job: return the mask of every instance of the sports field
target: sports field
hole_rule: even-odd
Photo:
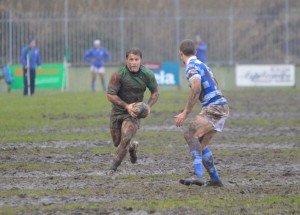
[[[87,71],[77,71],[77,76],[72,79],[71,92],[49,91],[38,90],[34,97],[22,97],[20,90],[8,94],[0,92],[0,214],[300,214],[300,92],[298,88],[230,89],[234,80],[219,80],[226,90],[222,90],[230,103],[231,115],[227,122],[223,133],[219,133],[212,142],[211,148],[215,156],[216,164],[225,186],[221,188],[209,188],[194,186],[182,186],[178,181],[192,172],[192,161],[183,137],[183,128],[174,127],[174,116],[180,112],[184,106],[187,98],[188,90],[185,85],[181,90],[162,88],[158,102],[153,108],[150,116],[142,121],[141,128],[135,138],[139,143],[137,164],[131,164],[127,156],[114,177],[110,177],[105,174],[111,163],[113,148],[108,127],[110,106],[104,93],[99,91],[93,94],[89,92],[89,79],[80,77],[86,77]],[[193,117],[200,110],[200,106],[191,113]]]

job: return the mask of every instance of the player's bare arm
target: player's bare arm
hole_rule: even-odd
[[[151,107],[157,102],[159,95],[158,88],[157,88],[151,92],[151,95],[147,103],[149,106],[150,107]]]
[[[114,104],[122,107],[127,110],[130,115],[135,118],[137,117],[134,111],[133,110],[133,104],[128,104],[124,101],[118,96],[113,94],[107,94],[107,98],[110,102]],[[118,74],[114,73],[111,78],[108,87],[108,89],[118,89],[120,85],[120,78]]]
[[[193,79],[190,84],[191,84],[191,88],[188,101],[183,112],[175,116],[175,123],[177,127],[181,126],[184,121],[187,117],[190,112],[191,112],[199,97],[201,92],[201,80],[199,79]]]

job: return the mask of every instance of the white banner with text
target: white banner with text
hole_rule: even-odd
[[[240,87],[249,86],[295,86],[295,65],[288,65],[284,64],[282,65],[236,65],[235,73],[236,75],[236,86],[242,86]]]

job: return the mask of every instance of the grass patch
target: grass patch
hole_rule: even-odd
[[[83,133],[73,132],[43,132],[39,131],[31,133],[27,133],[14,131],[5,132],[5,133],[0,140],[1,140],[2,143],[17,142],[32,142],[53,141],[58,141],[75,140],[73,141],[79,140],[77,141],[84,140],[102,140],[106,141],[111,139],[110,133],[108,132],[87,132]]]
[[[109,127],[109,116],[111,105],[107,100],[105,93],[101,92],[94,94],[87,92],[78,92],[66,93],[42,91],[32,97],[25,97],[20,94],[0,94],[0,100],[2,105],[0,107],[0,140],[2,143],[11,142],[24,142],[37,141],[60,140],[80,140],[110,138],[109,134],[105,135],[87,131],[86,133],[66,132],[64,130],[75,128],[86,128]],[[298,112],[298,106],[297,99],[299,96],[299,90],[293,89],[256,89],[242,89],[238,91],[228,91],[224,92],[228,99],[233,112],[262,112],[260,111],[272,112],[277,111],[282,112],[282,106],[285,112]],[[179,113],[184,107],[187,100],[188,89],[179,91],[171,90],[162,90],[157,104],[153,106],[151,115],[142,121],[141,125],[166,126],[174,126],[174,116]],[[277,118],[272,119],[262,118],[257,118],[245,120],[241,119],[227,120],[227,126],[279,126],[300,126],[300,120],[297,117],[285,119]],[[264,102],[259,105],[251,103],[256,100],[258,94]],[[294,100],[285,100],[287,93],[294,96]],[[193,114],[200,112],[201,106],[194,107]],[[43,129],[47,130],[55,129],[55,132],[43,132]],[[33,132],[29,133],[23,131],[37,129]],[[146,94],[145,99],[149,98],[149,93]],[[166,135],[166,133],[161,133],[161,136]],[[275,100],[274,97],[282,99]],[[289,105],[285,105],[288,101]]]
[[[196,186],[188,187],[182,186],[178,184],[174,185],[152,187],[147,184],[154,180],[173,180],[181,176],[175,175],[159,175],[155,176],[148,176],[142,179],[136,176],[126,176],[116,177],[116,180],[121,182],[125,180],[131,182],[124,187],[114,187],[110,190],[116,195],[127,195],[126,200],[118,200],[108,203],[103,201],[83,204],[79,203],[60,205],[37,206],[15,207],[2,207],[1,211],[7,214],[44,212],[59,211],[62,213],[71,213],[81,209],[86,212],[90,209],[96,209],[100,212],[126,208],[133,211],[144,210],[149,212],[180,211],[186,211],[193,214],[199,210],[203,213],[207,213],[212,214],[217,212],[221,212],[227,214],[252,214],[265,213],[269,214],[288,213],[295,213],[299,212],[300,195],[290,195],[286,196],[284,193],[276,195],[267,195],[264,191],[272,188],[272,186],[264,186],[257,195],[252,193],[246,194],[239,193],[241,189],[248,189],[243,186],[217,189],[211,188],[200,188]],[[32,196],[57,195],[64,196],[67,198],[74,198],[71,196],[78,195],[84,196],[93,195],[105,195],[106,190],[102,189],[63,189],[59,190],[18,190],[0,191],[0,196],[4,198],[15,196],[19,196],[34,195]],[[133,192],[144,192],[145,196],[135,199],[129,194]],[[169,197],[163,197],[164,193],[168,193]],[[107,178],[100,177],[105,180],[110,180]],[[153,196],[154,198],[149,199],[148,196]],[[131,189],[133,184],[136,189]],[[284,184],[280,189],[285,189]],[[139,183],[138,187],[135,182]]]
[[[272,119],[264,118],[244,119],[237,119],[231,120],[230,117],[226,123],[227,126],[237,126],[235,127],[244,126],[263,127],[274,127],[274,126],[278,127],[283,126],[283,127],[287,126],[292,127],[296,127],[300,126],[300,119],[296,118],[290,118],[286,119],[282,118],[276,118]]]
[[[57,190],[1,190],[0,192],[0,196],[3,197],[21,196],[30,195],[38,196],[47,195],[57,195],[61,196],[76,195],[80,195],[84,196],[86,195],[95,194],[100,192],[94,189],[78,189],[74,190],[70,189],[59,189]]]
[[[260,143],[284,143],[288,142],[292,143],[293,142],[297,143],[300,138],[299,136],[288,136],[290,137],[284,136],[255,136],[251,137],[237,138],[232,139],[228,138],[224,139],[222,139],[222,143],[238,143],[243,144]]]
[[[0,164],[0,170],[4,171],[5,170],[10,170],[25,171],[29,171],[38,170],[43,171],[48,170],[46,171],[61,170],[73,169],[76,170],[89,170],[98,168],[98,166],[86,165],[64,164],[54,163],[56,164],[51,164],[33,163],[16,163],[12,164]]]
[[[39,155],[46,154],[78,154],[82,153],[101,154],[110,153],[114,152],[115,149],[111,146],[107,147],[95,147],[89,148],[81,147],[77,147],[57,148],[41,148],[25,149],[19,148],[21,149],[5,149],[2,151],[2,155],[6,155],[8,156],[14,154],[41,154]]]

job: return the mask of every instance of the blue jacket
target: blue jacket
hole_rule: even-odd
[[[204,43],[202,41],[198,47],[196,47],[196,55],[197,59],[204,63],[206,63],[206,59],[207,61],[206,57],[207,45]]]
[[[100,68],[104,66],[103,63],[104,62],[109,62],[109,53],[105,48],[101,47],[97,49],[93,47],[91,48],[85,52],[83,57],[85,61],[91,65],[92,65],[97,68]]]
[[[41,65],[41,61],[39,49],[37,48],[33,48],[31,49],[28,45],[24,47],[21,52],[21,62],[23,66],[24,69],[27,64],[27,54],[29,54],[29,61],[30,69],[32,70],[36,69],[36,66],[40,66]]]

